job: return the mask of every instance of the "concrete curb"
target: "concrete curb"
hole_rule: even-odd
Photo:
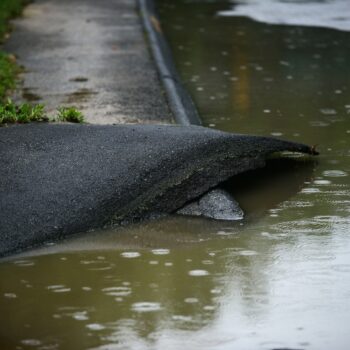
[[[148,40],[154,60],[155,61],[160,78],[163,84],[167,95],[170,108],[175,118],[176,122],[182,125],[202,125],[202,122],[192,99],[183,86],[181,82],[173,61],[171,51],[163,34],[161,29],[159,20],[155,8],[153,0],[137,0],[143,24],[144,29],[147,34]]]

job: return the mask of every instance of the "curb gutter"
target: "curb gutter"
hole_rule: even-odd
[[[163,34],[155,8],[153,0],[138,0],[139,9],[141,14],[144,29],[147,34],[153,57],[161,80],[165,88],[170,108],[174,116],[177,123],[183,125],[202,125],[202,122],[192,99],[181,83],[173,61],[171,51]]]

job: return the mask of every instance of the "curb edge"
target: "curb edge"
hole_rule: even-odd
[[[158,73],[166,92],[169,105],[177,123],[183,125],[202,125],[202,122],[197,110],[191,97],[182,84],[176,69],[169,46],[161,30],[160,23],[155,8],[153,0],[137,0],[143,26],[143,28],[147,35],[149,44],[153,58],[156,64]]]

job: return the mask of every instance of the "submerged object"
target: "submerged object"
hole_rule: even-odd
[[[114,126],[38,124],[10,126],[0,130],[0,256],[12,253],[77,233],[109,225],[119,224],[142,219],[155,215],[171,213],[233,175],[264,166],[266,158],[272,153],[286,151],[316,154],[310,146],[272,138],[233,134],[195,126],[118,125]]]
[[[230,193],[220,188],[216,188],[206,193],[197,200],[195,200],[187,204],[182,208],[178,209],[176,213],[183,215],[197,216],[201,216],[218,220],[223,220],[232,221],[239,220],[243,219],[244,215],[242,210],[237,202]]]

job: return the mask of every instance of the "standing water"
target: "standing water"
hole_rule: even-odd
[[[240,1],[238,5],[225,1],[187,1],[159,0],[159,8],[164,30],[171,43],[179,71],[207,126],[235,132],[275,136],[316,145],[321,153],[316,162],[301,157],[281,161],[271,160],[266,168],[234,179],[225,185],[232,191],[246,213],[245,220],[232,223],[174,216],[149,223],[84,235],[0,263],[0,349],[247,349],[348,349],[350,316],[350,151],[350,65],[350,35],[346,11],[330,10],[330,1]],[[319,24],[317,16],[323,7],[331,19]],[[301,10],[309,8],[307,24],[302,22]],[[345,1],[333,1],[344,7]]]

